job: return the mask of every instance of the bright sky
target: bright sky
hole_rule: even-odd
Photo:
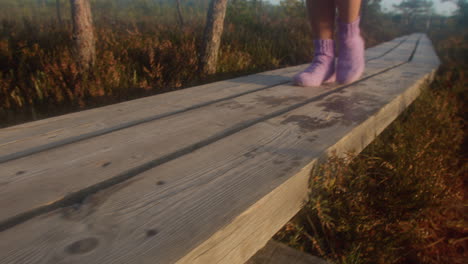
[[[444,15],[449,15],[453,13],[457,8],[455,4],[450,2],[443,2],[442,4],[442,0],[431,0],[435,3],[434,4],[433,8],[436,13]],[[390,11],[394,9],[392,8],[394,4],[398,4],[403,1],[401,0],[383,0],[383,5],[384,10],[386,9]]]
[[[450,15],[452,12],[456,10],[456,5],[452,3],[448,2],[446,2],[442,3],[442,0],[432,0],[434,3],[434,9],[437,13],[445,15]],[[382,0],[382,5],[384,9],[384,11],[392,11],[393,9],[393,5],[399,3],[403,0]],[[266,0],[271,2],[272,3],[278,3],[282,0]]]

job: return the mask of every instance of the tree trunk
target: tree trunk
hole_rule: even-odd
[[[70,0],[71,4],[72,19],[73,25],[73,31],[74,49],[76,60],[82,71],[86,71],[94,64],[95,58],[95,41],[91,10],[89,0]]]
[[[206,75],[214,74],[216,71],[217,61],[223,28],[227,5],[227,0],[212,0],[208,12],[206,25],[204,33],[203,45],[202,47],[200,64],[201,74]]]
[[[185,27],[184,26],[184,22],[182,14],[182,8],[181,10],[180,0],[176,0],[177,10],[179,22],[181,28]]]
[[[62,24],[61,9],[60,0],[56,0],[56,7],[57,19],[59,24]]]

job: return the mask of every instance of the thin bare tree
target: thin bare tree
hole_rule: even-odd
[[[80,67],[82,71],[86,71],[94,64],[96,51],[95,50],[95,40],[92,16],[89,0],[70,0],[73,26],[73,31],[74,49],[76,60]]]
[[[60,0],[56,0],[56,9],[57,19],[59,24],[62,24],[61,9],[61,5]]]
[[[177,10],[178,18],[181,29],[182,28],[184,27],[184,22],[182,14],[181,3],[180,5],[180,0],[176,0]]]
[[[216,71],[217,62],[223,29],[227,5],[227,0],[212,0],[208,11],[206,24],[204,34],[203,44],[201,52],[200,66],[201,74],[206,75],[214,74]]]

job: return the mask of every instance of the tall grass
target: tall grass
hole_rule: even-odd
[[[212,81],[311,61],[313,49],[310,31],[302,1],[288,1],[279,6],[264,5],[257,9],[252,1],[239,0],[228,7],[218,66],[218,73],[201,80],[198,75],[198,58],[208,1],[185,1],[183,8],[186,21],[184,28],[177,23],[175,5],[170,1],[114,1],[106,0],[92,1],[97,41],[97,64],[85,75],[79,73],[71,51],[72,40],[68,1],[62,1],[62,11],[63,23],[58,23],[56,18],[55,1],[45,1],[40,5],[34,0],[0,0],[4,11],[0,16],[0,127],[51,116],[150,95]],[[385,36],[370,30],[366,35],[368,43],[373,44],[396,36],[396,31],[389,31]]]
[[[28,14],[21,19],[2,19],[0,26],[0,124],[5,125],[62,113],[172,90],[195,84],[255,71],[270,69],[305,61],[310,58],[311,48],[304,48],[291,52],[291,47],[310,42],[304,34],[289,33],[282,20],[271,23],[272,17],[266,17],[261,20],[255,19],[251,12],[247,18],[255,24],[248,25],[236,19],[233,11],[229,10],[219,61],[218,75],[202,81],[198,76],[198,54],[204,23],[199,17],[182,28],[176,23],[156,16],[152,18],[131,7],[126,8],[131,13],[138,12],[143,15],[137,19],[131,15],[125,19],[119,12],[114,12],[114,17],[95,15],[95,27],[97,39],[97,58],[95,67],[86,75],[80,74],[73,59],[71,47],[72,38],[70,20],[60,25],[54,18],[54,8],[47,6],[39,10],[48,10],[48,15],[40,18]],[[97,1],[93,7],[94,14],[103,14],[107,10]],[[165,6],[168,12],[173,10]]]

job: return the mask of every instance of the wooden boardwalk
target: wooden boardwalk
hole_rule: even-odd
[[[366,50],[367,67],[363,78],[350,85],[329,85],[318,88],[304,88],[291,85],[290,78],[307,65],[296,66],[214,83],[81,112],[24,124],[0,130],[0,263],[244,263],[256,252],[300,209],[307,194],[308,178],[313,165],[331,152],[361,151],[418,96],[421,84],[432,76],[440,63],[428,38],[422,34],[411,34]]]

